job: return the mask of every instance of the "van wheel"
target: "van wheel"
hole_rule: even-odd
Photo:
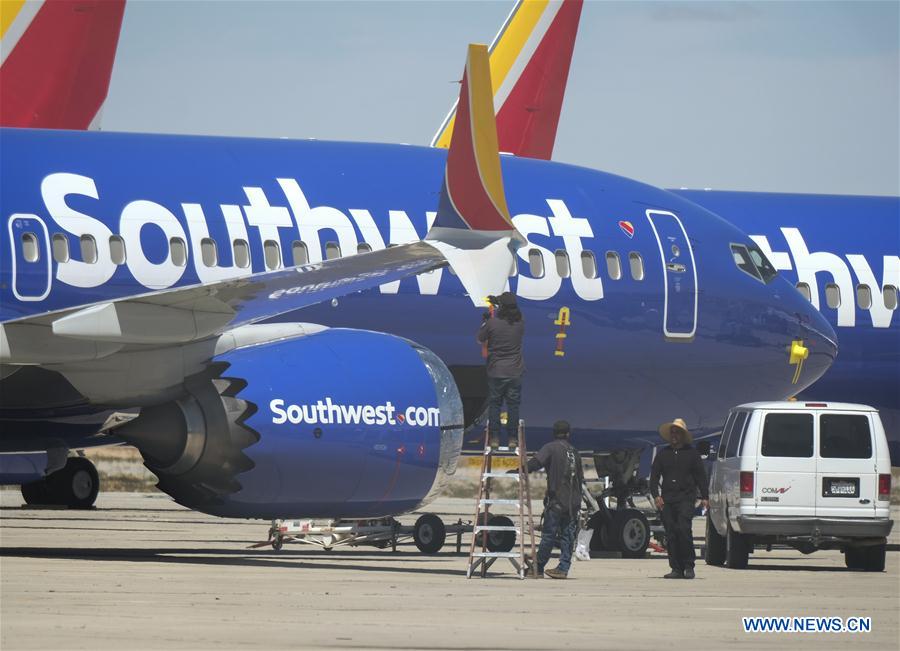
[[[725,565],[731,569],[745,569],[748,564],[750,546],[749,537],[734,531],[728,521],[726,540]]]
[[[709,512],[707,511],[706,523],[705,546],[705,560],[706,564],[716,566],[721,566],[725,564],[726,558],[726,547],[727,543],[726,538],[718,534],[711,520]]]
[[[865,563],[866,549],[861,547],[846,547],[844,551],[845,564],[848,569],[855,570],[863,570]]]
[[[883,544],[870,546],[863,548],[865,555],[864,566],[861,568],[869,572],[881,572],[885,570],[886,552],[886,544],[882,543]]]

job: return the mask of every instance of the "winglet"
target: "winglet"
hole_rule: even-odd
[[[489,48],[494,107],[497,117],[497,127],[500,150],[520,156],[549,160],[551,158],[582,8],[582,0],[518,0]],[[432,140],[431,147],[449,147],[458,108],[454,104]]]
[[[504,192],[492,98],[488,50],[486,45],[471,44],[469,50],[459,98],[456,126],[451,140],[436,219],[425,240],[440,250],[462,282],[474,304],[481,305],[485,296],[503,292],[514,261],[513,250],[525,242],[512,223]]]

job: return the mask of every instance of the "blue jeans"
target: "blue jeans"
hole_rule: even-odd
[[[501,430],[500,412],[504,401],[507,407],[507,422],[506,429],[509,438],[517,438],[518,432],[519,410],[522,383],[521,378],[499,378],[487,377],[488,383],[489,427],[491,436],[500,436]]]
[[[557,535],[560,541],[560,555],[558,569],[567,573],[570,567],[572,554],[574,549],[577,530],[577,518],[572,517],[567,513],[559,509],[549,506],[544,510],[543,527],[541,533],[541,540],[537,555],[537,572],[542,573],[551,555]]]

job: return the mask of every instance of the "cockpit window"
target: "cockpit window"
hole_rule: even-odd
[[[777,275],[777,271],[762,251],[758,245],[752,243],[747,246],[751,259],[757,268],[763,280],[767,283]]]
[[[731,244],[731,249],[734,261],[737,267],[749,275],[762,282],[762,278],[756,266],[753,264],[746,246],[739,244]]]
[[[762,282],[767,283],[777,276],[777,271],[758,246],[754,242],[746,245],[742,244],[731,244],[731,249],[736,266],[744,272]]]

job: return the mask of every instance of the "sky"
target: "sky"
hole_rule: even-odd
[[[553,156],[555,160],[603,170],[659,186],[781,192],[900,195],[900,2],[612,2],[585,0]],[[104,130],[428,144],[457,95],[468,42],[490,42],[511,9],[513,1],[360,1],[128,0],[102,126]]]

